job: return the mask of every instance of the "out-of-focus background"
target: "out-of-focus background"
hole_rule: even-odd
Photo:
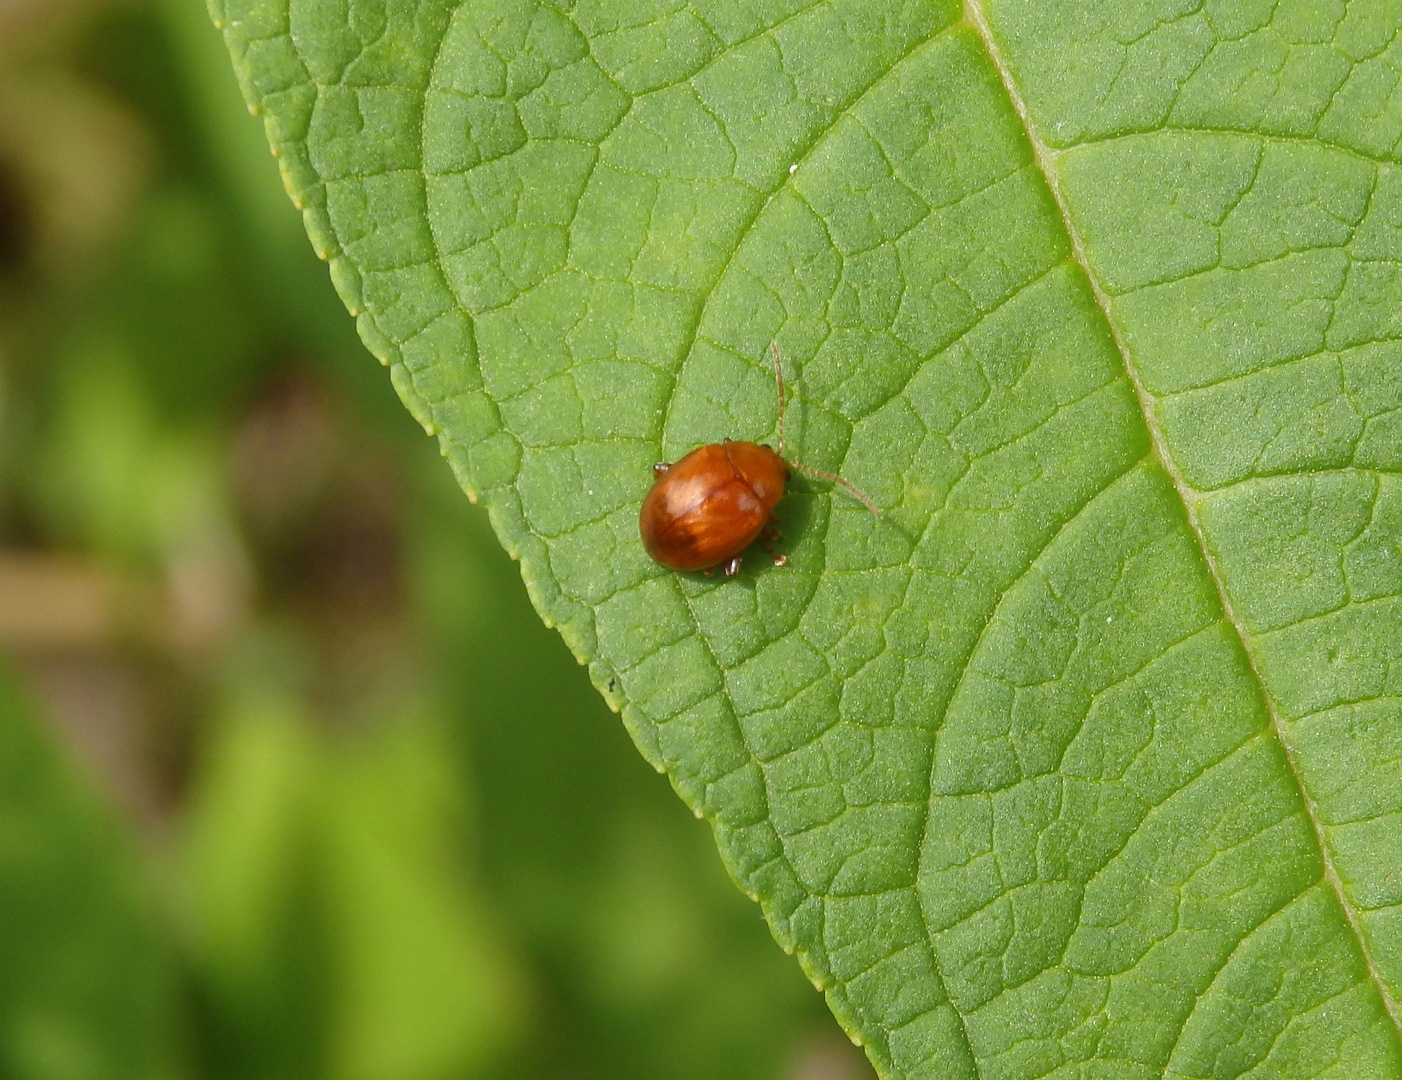
[[[539,624],[512,565],[357,338],[283,193],[258,125],[241,106],[226,55],[198,0],[0,0],[0,1076],[8,1080],[436,1080],[529,1078],[854,1080],[871,1074],[751,905],[726,878],[709,836],[637,754],[557,637]]]

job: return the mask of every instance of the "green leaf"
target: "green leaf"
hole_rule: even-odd
[[[1402,12],[1392,0],[1062,0],[750,0],[590,0],[556,5],[518,0],[223,0],[214,6],[251,106],[263,113],[288,188],[368,344],[521,563],[535,602],[619,706],[638,745],[713,826],[728,866],[888,1077],[1402,1077],[1402,305]],[[757,554],[736,582],[681,578],[649,563],[635,529],[651,462],[718,438],[771,436],[777,407],[764,351],[778,340],[799,388],[790,435],[799,457],[857,483],[888,511],[879,521],[820,483],[797,483],[778,513],[791,563],[775,571]]]

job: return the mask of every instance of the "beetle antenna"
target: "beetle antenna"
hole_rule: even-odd
[[[798,462],[788,461],[789,466],[816,478],[834,483],[840,486],[861,503],[876,517],[882,517],[882,511],[872,499],[850,482],[832,473]]]
[[[785,452],[786,446],[785,420],[787,403],[786,389],[783,375],[780,351],[776,341],[771,340],[770,350],[773,359],[776,381],[778,401],[778,451],[781,457]]]
[[[876,517],[881,517],[881,510],[872,499],[850,482],[832,473],[799,462],[789,461],[787,464],[810,476],[839,485],[860,502]],[[776,341],[771,340],[770,349],[774,365],[778,398],[778,451],[781,457],[785,452],[786,446],[785,420],[787,404],[787,396],[780,351]]]

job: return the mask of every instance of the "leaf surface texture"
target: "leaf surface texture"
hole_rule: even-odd
[[[215,0],[214,12],[315,244],[368,343],[517,558],[535,601],[617,705],[641,750],[713,824],[726,863],[886,1076],[911,1078],[1402,1077],[1402,42],[1402,10],[1392,0],[977,0],[578,0]],[[773,438],[777,406],[766,346],[779,341],[799,393],[789,421],[794,455],[855,482],[887,510],[880,520],[820,482],[796,481],[778,513],[791,565],[772,571],[758,552],[736,582],[678,577],[650,563],[635,520],[654,463],[718,438]]]

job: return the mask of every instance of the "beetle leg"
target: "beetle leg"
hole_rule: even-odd
[[[653,465],[653,473],[655,478],[659,479],[665,475],[671,469],[671,463],[659,462]]]
[[[742,560],[740,555],[735,555],[724,564],[724,572],[727,577],[735,577],[738,573],[740,569]]]
[[[774,546],[775,542],[782,540],[782,535],[772,520],[761,534],[760,539],[765,549],[771,556],[776,567],[787,565],[789,556],[776,551]]]

